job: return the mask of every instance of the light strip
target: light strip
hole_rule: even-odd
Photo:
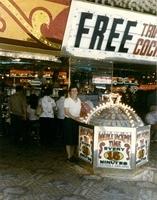
[[[2,50],[1,48],[0,51],[0,56],[8,57],[17,58],[15,59],[20,58],[32,59],[39,60],[52,61],[54,62],[61,63],[61,60],[58,59],[58,57],[52,55],[44,54],[35,53],[29,52],[11,52],[10,50],[10,52]]]

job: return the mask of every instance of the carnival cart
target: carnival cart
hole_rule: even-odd
[[[138,166],[143,165],[148,162],[149,158],[150,134],[150,127],[148,124],[146,127],[141,119],[131,107],[120,102],[121,97],[116,94],[110,94],[107,102],[103,103],[91,110],[83,121],[79,126],[79,158],[93,165],[93,168],[105,168],[128,169],[134,169]]]

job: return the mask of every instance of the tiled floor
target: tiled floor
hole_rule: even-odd
[[[43,148],[36,144],[32,145],[21,145],[17,146],[10,144],[8,139],[1,136],[0,139],[0,200],[147,200],[157,200],[157,182],[148,182],[145,178],[145,181],[133,181],[121,180],[92,175],[82,161],[78,164],[67,163],[64,149],[62,145],[51,148]],[[156,169],[157,167],[157,143],[151,144],[151,151],[150,162],[146,167]]]

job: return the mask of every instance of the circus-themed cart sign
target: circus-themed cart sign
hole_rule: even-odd
[[[90,127],[85,127],[80,125],[79,128],[79,136],[80,134],[79,141],[79,157],[88,162],[92,164],[93,162],[93,150],[94,134],[94,129]]]
[[[144,126],[136,128],[124,127],[117,127],[97,126],[93,126],[81,123],[79,127],[79,157],[83,160],[91,164],[95,168],[102,168],[125,169],[134,169],[139,166],[143,165],[149,161],[150,134],[150,126]]]
[[[156,17],[151,15],[134,12],[122,9],[108,7],[108,6],[92,4],[87,2],[77,1],[73,1],[71,5],[70,11],[67,24],[63,42],[62,47],[63,51],[68,54],[80,57],[85,57],[99,59],[120,59],[118,58],[124,59],[141,60],[151,62],[156,62],[157,56],[157,21]]]
[[[49,50],[60,50],[62,42],[66,24],[71,0],[28,0],[24,1],[18,0],[0,0],[0,43],[9,44],[20,46],[37,48]]]
[[[93,168],[102,168],[125,169],[133,169],[146,163],[149,161],[150,134],[150,125],[145,125],[141,118],[137,114],[134,109],[127,105],[121,102],[121,96],[118,94],[110,93],[106,102],[98,105],[91,110],[87,113],[86,117],[82,118],[82,122],[79,126],[79,157],[84,160],[93,165]]]
[[[147,162],[149,158],[149,153],[150,137],[150,129],[149,131],[150,127],[148,126],[144,127],[139,127],[137,130],[136,148],[136,164],[137,166]]]
[[[117,168],[130,169],[131,167],[131,152],[134,150],[130,148],[134,147],[133,146],[131,141],[133,133],[134,134],[135,134],[135,130],[131,128],[126,128],[120,127],[122,128],[108,127],[96,127],[95,131],[98,135],[97,150],[98,148],[97,155],[97,166],[100,167]]]

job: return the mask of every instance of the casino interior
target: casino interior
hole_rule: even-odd
[[[131,101],[126,96],[125,103],[131,104],[135,109],[139,115],[143,116],[148,111],[149,97],[157,91],[157,66],[155,62],[152,63],[148,62],[142,62],[137,60],[131,61],[118,59],[118,60],[106,61],[72,57],[65,57],[60,52],[43,49],[40,43],[41,49],[36,52],[31,51],[31,47],[27,48],[25,44],[19,52],[18,45],[4,44],[2,38],[0,41],[1,45],[0,56],[0,87],[5,96],[4,100],[5,104],[9,96],[15,92],[15,85],[20,84],[26,88],[26,94],[29,95],[31,87],[35,88],[38,95],[40,95],[42,88],[50,84],[53,88],[53,98],[58,98],[58,90],[68,88],[69,84],[73,82],[77,84],[80,90],[80,95],[84,96],[85,95],[94,95],[99,96],[100,93],[104,93],[103,97],[108,91],[117,92],[125,94],[127,93],[128,89],[131,94]],[[156,0],[140,3],[144,1],[127,1],[129,0],[122,1],[86,0],[89,2],[115,7],[119,7],[134,11],[136,11],[156,15],[156,10],[154,6]],[[153,102],[157,102],[155,94],[153,97]],[[143,107],[147,108],[143,114]],[[69,3],[71,1],[65,1]]]

